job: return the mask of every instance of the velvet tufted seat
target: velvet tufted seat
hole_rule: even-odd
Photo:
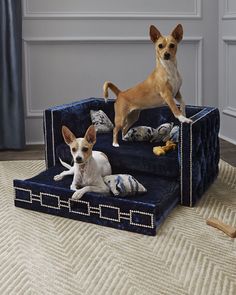
[[[121,142],[119,149],[112,147],[112,134],[98,134],[95,149],[103,151],[107,154],[112,166],[113,173],[130,173],[146,186],[148,192],[143,195],[126,198],[115,198],[111,195],[104,195],[92,193],[88,193],[80,200],[76,202],[70,199],[73,192],[69,189],[72,180],[69,176],[60,182],[55,182],[52,177],[63,169],[60,164],[58,158],[62,158],[64,161],[71,162],[71,156],[68,148],[64,143],[61,132],[61,126],[66,125],[74,132],[77,137],[83,136],[91,122],[90,115],[90,109],[97,110],[102,109],[114,122],[114,101],[110,100],[106,104],[103,99],[91,98],[74,103],[55,107],[46,110],[44,114],[45,153],[47,168],[44,172],[28,180],[14,180],[15,194],[15,205],[24,208],[61,216],[146,234],[153,235],[160,224],[177,203],[193,207],[216,177],[218,173],[219,151],[219,110],[212,107],[186,106],[187,117],[192,117],[193,123],[189,124],[180,124],[180,136],[177,150],[169,153],[165,156],[157,157],[152,153],[152,147],[158,144]],[[179,124],[167,106],[143,111],[136,125],[147,125],[155,128],[166,122],[173,122]]]

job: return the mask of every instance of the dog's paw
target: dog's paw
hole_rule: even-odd
[[[70,189],[75,191],[77,189],[75,185],[73,184],[71,184]]]
[[[112,143],[113,147],[119,147],[119,144],[117,143],[113,143],[113,145]]]
[[[72,196],[73,201],[74,200],[79,200],[77,199],[83,198],[81,197],[85,194],[84,193],[82,189],[78,190],[76,190]]]
[[[59,181],[63,179],[63,175],[62,177],[59,173],[58,175],[55,175],[53,179],[56,181]]]
[[[182,123],[189,123],[187,124],[192,123],[192,120],[188,118],[184,117],[186,116],[181,115],[179,117],[178,115],[178,120]]]

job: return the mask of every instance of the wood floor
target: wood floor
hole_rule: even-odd
[[[230,143],[226,141],[221,139],[220,142],[220,150],[221,158],[225,161],[232,165],[232,166],[236,167],[236,145]]]
[[[4,151],[0,151],[0,161],[22,160],[39,160],[44,159],[44,146],[42,145],[30,145],[32,146],[27,146],[25,150],[19,151],[8,151],[10,150]],[[224,140],[220,140],[221,158],[225,161],[236,167],[236,145],[234,145]]]

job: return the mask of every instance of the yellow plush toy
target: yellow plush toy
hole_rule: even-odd
[[[166,153],[167,152],[171,150],[175,150],[176,146],[176,145],[173,141],[169,140],[168,140],[165,145],[166,146],[159,146],[153,147],[153,151],[155,155],[159,156],[161,155],[165,155]]]

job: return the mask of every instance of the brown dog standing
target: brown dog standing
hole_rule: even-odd
[[[179,23],[169,36],[162,36],[158,29],[153,24],[150,28],[150,37],[155,45],[156,55],[156,67],[153,72],[149,75],[147,79],[132,88],[125,91],[121,91],[112,82],[105,82],[103,87],[105,99],[108,97],[108,87],[118,96],[114,105],[115,111],[115,127],[113,130],[113,146],[118,147],[118,133],[121,129],[124,136],[128,130],[138,119],[141,110],[156,107],[167,104],[176,118],[181,122],[191,123],[191,120],[185,117],[185,104],[182,98],[180,91],[182,80],[177,68],[176,55],[178,43],[183,39],[183,29],[181,24]],[[175,105],[174,98],[180,103],[180,109]]]

